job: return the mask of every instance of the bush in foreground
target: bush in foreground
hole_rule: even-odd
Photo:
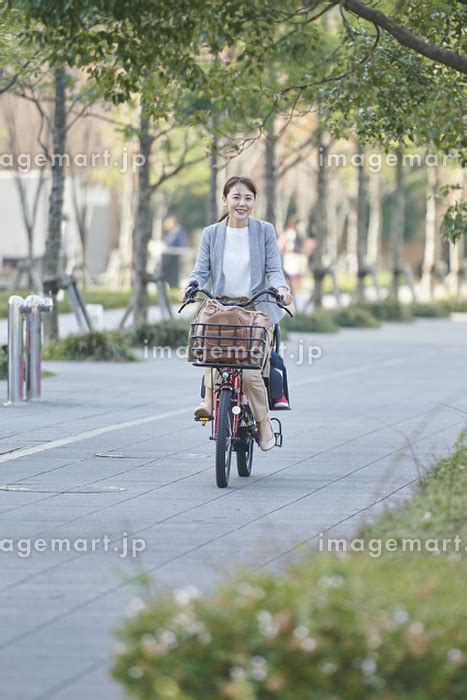
[[[347,307],[336,311],[334,317],[337,324],[342,327],[378,328],[380,324],[379,320],[366,308],[364,308],[356,304],[352,304]]]
[[[422,476],[416,493],[398,509],[390,510],[380,515],[373,524],[365,528],[365,536],[371,537],[396,539],[399,543],[403,537],[417,537],[423,540],[449,538],[458,535],[467,539],[467,429],[460,434],[456,444],[455,452],[447,457],[440,460]]]
[[[188,342],[188,335],[190,322],[183,319],[173,319],[151,324],[142,324],[131,329],[127,332],[127,336],[131,345],[141,347],[146,344],[149,346],[172,347],[186,346]]]
[[[395,299],[387,299],[380,302],[369,302],[360,304],[361,308],[365,308],[376,318],[381,321],[387,321],[406,322],[414,320],[410,304],[405,304]]]
[[[449,308],[450,312],[458,312],[467,313],[467,297],[460,298],[452,297],[447,299],[445,303],[446,303]]]
[[[82,334],[71,334],[63,339],[49,343],[43,348],[43,360],[85,360],[126,362],[137,360],[131,349],[128,340],[124,334],[117,332],[109,332],[94,331]]]
[[[126,620],[116,633],[120,641],[115,650],[112,674],[126,689],[128,696],[142,700],[217,700],[223,698],[234,700],[444,700],[463,700],[467,695],[467,609],[464,602],[467,579],[467,562],[462,554],[431,554],[403,553],[400,547],[394,555],[383,551],[383,556],[311,554],[282,574],[245,572],[217,589],[216,594],[203,598],[193,589],[180,590],[153,600],[133,599]],[[357,535],[368,543],[371,538],[443,538],[466,533],[467,430],[460,434],[453,455],[442,460],[421,479],[420,492],[401,507],[379,516],[375,522]]]
[[[432,318],[438,318],[445,317],[449,316],[450,312],[449,305],[443,302],[425,303],[421,303],[417,302],[417,303],[412,304],[411,308],[412,312],[415,317]]]
[[[317,309],[311,315],[297,314],[292,318],[288,317],[284,318],[282,324],[286,331],[297,332],[334,333],[338,331],[338,327],[334,318],[334,313],[321,309]]]
[[[306,700],[313,697],[322,700],[464,700],[467,694],[465,659],[467,640],[467,610],[464,604],[466,565],[461,562],[414,555],[410,560],[388,557],[371,560],[360,555],[347,558],[315,554],[307,562],[297,565],[281,576],[266,573],[246,575],[219,588],[217,594],[199,599],[195,591],[183,590],[151,602],[134,599],[130,606],[127,620],[119,632],[120,643],[115,650],[113,674],[124,686],[129,696],[143,700],[218,700],[222,698],[241,700]]]

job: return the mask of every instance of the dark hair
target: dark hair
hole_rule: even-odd
[[[224,185],[223,192],[223,196],[226,197],[232,188],[237,184],[242,184],[246,186],[253,194],[256,199],[257,193],[257,189],[256,185],[253,180],[247,177],[241,176],[234,176],[229,178]],[[228,217],[228,212],[226,212],[218,219],[217,223],[218,223]]]

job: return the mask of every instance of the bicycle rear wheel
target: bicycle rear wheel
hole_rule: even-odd
[[[218,413],[216,443],[216,483],[219,488],[224,488],[228,486],[232,452],[232,413],[231,408],[232,400],[231,391],[228,389],[222,389],[220,395]]]

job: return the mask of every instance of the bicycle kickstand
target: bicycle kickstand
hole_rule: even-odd
[[[278,447],[282,447],[283,443],[282,427],[281,422],[278,418],[274,417],[270,419],[272,423],[272,421],[276,421],[277,423],[277,431],[274,431],[275,441],[275,446]]]

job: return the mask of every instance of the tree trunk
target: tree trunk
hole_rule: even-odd
[[[422,268],[422,275],[420,285],[421,297],[425,300],[431,299],[434,294],[435,272],[436,244],[436,195],[438,187],[438,175],[437,168],[428,166],[426,169],[427,177],[427,197],[425,223],[425,239],[424,256]]]
[[[340,187],[338,178],[337,169],[330,168],[328,178],[327,214],[328,230],[328,250],[330,259],[333,265],[336,263],[338,254],[338,234],[339,228],[338,211],[340,196]]]
[[[450,183],[449,173],[447,168],[441,168],[438,164],[435,168],[437,172],[437,181],[435,205],[435,250],[434,273],[434,291],[436,297],[436,285],[439,284],[447,292],[447,280],[449,252],[449,245],[447,240],[443,239],[440,233],[441,226],[444,215],[447,208],[447,202],[440,197],[439,193],[439,189]]]
[[[54,77],[55,90],[54,109],[54,118],[52,131],[53,151],[53,159],[51,171],[52,183],[49,200],[48,233],[45,250],[44,283],[47,279],[54,281],[58,279],[61,247],[61,232],[62,226],[65,177],[64,164],[60,156],[65,155],[66,131],[66,71],[64,67],[60,67],[55,70]],[[46,315],[45,333],[48,340],[58,339],[58,324],[57,291],[53,287],[52,296],[54,304],[52,312]]]
[[[163,223],[167,216],[171,196],[159,188],[157,188],[153,193],[151,201],[151,207],[153,211],[151,240],[157,243],[156,255],[159,255],[162,247],[163,235]]]
[[[213,145],[210,156],[210,185],[209,208],[209,220],[212,222],[216,222],[218,218],[218,166],[217,137]]]
[[[315,174],[310,163],[306,161],[302,161],[297,164],[295,172],[294,195],[297,216],[307,225],[311,214],[316,204]],[[319,159],[318,166],[319,168]]]
[[[118,272],[115,281],[115,289],[121,288],[130,289],[132,278],[131,270],[132,254],[132,241],[134,209],[134,174],[130,170],[122,175],[123,179],[122,193],[120,199],[120,221],[119,232],[118,255]]]
[[[30,205],[28,180],[24,178],[22,173],[17,170],[14,171],[14,180],[18,192],[21,208],[21,214],[27,238],[28,255],[25,269],[27,273],[27,285],[30,290],[34,289],[38,294],[42,285],[34,265],[34,256],[33,252],[34,244],[34,233],[37,221],[37,215],[41,192],[44,182],[44,168],[41,168],[37,171],[39,176],[36,184],[33,196],[32,206]],[[8,140],[10,152],[18,156],[19,152],[17,141],[17,124],[16,115],[13,109],[5,108],[4,111],[8,128]]]
[[[274,130],[275,124],[273,117],[270,117],[268,124],[266,138],[265,165],[266,202],[266,220],[275,226],[276,222],[276,209],[275,205],[276,193],[275,151],[276,145],[276,138]]]
[[[151,235],[151,213],[150,208],[151,190],[149,181],[150,173],[150,158],[152,143],[152,139],[149,128],[150,122],[143,105],[141,113],[139,141],[140,147],[140,153],[145,159],[138,172],[138,187],[137,208],[133,233],[133,253],[132,257],[133,269],[133,323],[136,325],[147,322],[148,299],[147,286],[148,245]]]
[[[353,179],[350,195],[348,199],[347,231],[345,256],[346,266],[346,270],[353,275],[358,274],[358,209],[357,205],[358,199],[358,176]]]
[[[449,270],[448,281],[447,279],[449,293],[455,296],[459,296],[461,294],[462,282],[461,276],[462,268],[462,257],[461,253],[464,242],[462,238],[455,243],[449,240]]]
[[[357,199],[356,203],[357,217],[357,298],[363,301],[365,296],[364,271],[366,264],[366,212],[365,175],[363,162],[363,158],[359,158],[357,169]],[[358,154],[364,155],[364,148],[359,144],[358,147]]]
[[[313,274],[314,278],[313,299],[314,306],[318,308],[322,306],[323,296],[322,284],[323,280],[324,258],[326,254],[328,226],[327,216],[328,208],[327,204],[328,190],[328,165],[329,139],[320,132],[318,138],[318,150],[317,155],[318,163],[317,186],[317,200],[314,213],[314,217],[317,245],[314,255],[314,259]]]
[[[465,244],[463,236],[455,243],[449,240],[449,273],[447,281],[449,293],[457,296],[461,294],[462,290],[462,267],[464,246]],[[449,200],[449,205],[452,205],[463,200],[464,196],[465,170],[460,168],[457,173],[456,182],[460,185],[460,189],[452,191]]]
[[[292,194],[290,190],[286,185],[283,179],[281,182],[280,192],[278,195],[276,202],[276,230],[279,235],[283,233],[285,229],[287,211],[291,200]]]
[[[404,186],[402,160],[402,150],[399,146],[396,151],[397,158],[395,190],[393,194],[391,217],[391,251],[392,271],[391,294],[395,299],[399,299],[399,282],[401,266],[401,249],[404,236],[405,224],[405,207]]]
[[[378,267],[380,248],[381,232],[381,213],[382,209],[381,194],[381,177],[379,172],[371,172],[369,176],[369,216],[368,233],[367,256],[367,263],[375,268]]]

